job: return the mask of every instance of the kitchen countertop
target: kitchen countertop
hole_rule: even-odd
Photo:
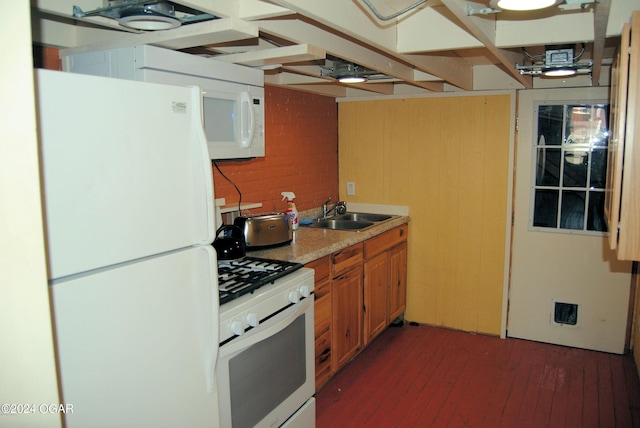
[[[378,224],[365,230],[355,231],[344,231],[300,226],[294,233],[293,241],[288,245],[268,249],[247,251],[248,256],[301,263],[305,264],[345,248],[351,245],[359,243],[399,226],[406,224],[410,221],[410,217],[401,215]]]

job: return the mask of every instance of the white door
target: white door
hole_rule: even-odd
[[[624,352],[631,276],[631,263],[617,261],[613,252],[608,249],[605,236],[565,231],[552,231],[531,227],[532,203],[532,187],[535,183],[536,171],[533,166],[537,152],[535,146],[539,142],[536,118],[540,103],[548,105],[591,103],[608,99],[607,88],[579,89],[565,89],[520,91],[519,106],[519,126],[517,147],[515,207],[507,336],[582,348],[619,353]]]
[[[218,405],[214,377],[218,343],[218,315],[217,270],[213,249],[208,245],[179,251],[83,276],[56,282],[51,286],[62,399],[74,408],[66,416],[66,427],[218,427]]]
[[[213,186],[210,161],[200,119],[200,93],[198,89],[123,80],[44,70],[38,72],[38,98],[50,279],[60,277],[197,244],[212,243],[215,232],[213,213]]]

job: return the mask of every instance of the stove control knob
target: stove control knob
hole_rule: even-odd
[[[237,336],[244,334],[244,326],[242,322],[237,320],[233,320],[230,324],[230,329],[231,333]]]
[[[308,285],[303,285],[301,286],[300,286],[299,290],[298,290],[301,297],[308,298],[310,295],[311,294],[310,289]]]
[[[299,294],[297,290],[293,290],[295,291],[290,291],[288,295],[288,300],[292,303],[299,303],[300,299],[300,298]]]
[[[246,324],[250,326],[255,328],[256,327],[259,325],[259,322],[257,314],[253,313],[248,313],[245,318]]]

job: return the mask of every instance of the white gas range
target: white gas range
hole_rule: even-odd
[[[284,262],[248,257],[232,262],[219,261],[220,309],[220,346],[217,373],[219,387],[221,426],[230,427],[315,427],[315,409],[314,316],[313,307],[314,271],[296,263]]]

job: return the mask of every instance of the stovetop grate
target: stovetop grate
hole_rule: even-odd
[[[272,283],[277,279],[292,272],[304,266],[300,263],[296,263],[252,257],[247,256],[241,259],[228,261],[218,261],[219,300],[221,305],[245,294],[250,293],[259,288],[267,284]]]

